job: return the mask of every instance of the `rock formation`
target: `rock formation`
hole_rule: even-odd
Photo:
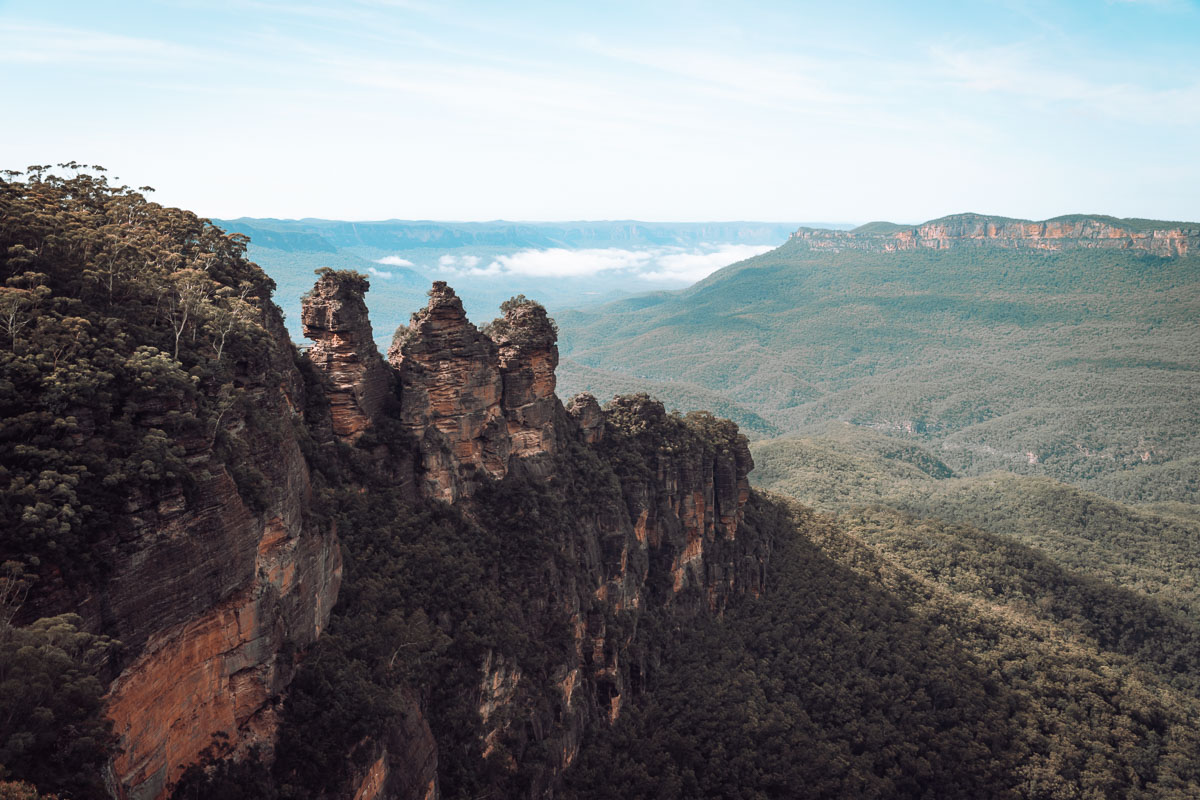
[[[604,428],[604,416],[601,408],[595,397],[589,393],[582,393],[572,398],[568,405],[567,410],[578,426],[584,442],[588,444],[595,444],[603,438]]]
[[[521,589],[530,600],[516,624],[526,631],[561,630],[568,637],[546,675],[534,676],[497,649],[478,663],[480,747],[530,748],[556,755],[529,783],[532,796],[552,796],[590,728],[616,721],[652,667],[633,641],[642,613],[720,613],[733,594],[760,591],[770,543],[741,533],[751,462],[745,440],[733,424],[700,414],[684,420],[645,396],[617,399],[604,410],[589,394],[574,399],[569,413],[555,395],[556,329],[541,306],[518,298],[483,332],[469,322],[453,290],[440,281],[383,361],[375,349],[363,299],[366,282],[349,273],[326,273],[303,303],[304,330],[316,341],[308,354],[313,374],[299,370],[276,308],[264,309],[261,324],[270,339],[269,370],[237,376],[251,403],[230,410],[222,422],[244,445],[235,459],[218,453],[210,431],[182,442],[191,482],[159,486],[153,495],[134,487],[112,531],[113,571],[91,595],[74,597],[62,587],[45,595],[31,613],[79,612],[93,629],[105,629],[125,644],[126,656],[109,688],[106,706],[121,748],[109,766],[108,785],[117,799],[161,800],[187,767],[210,755],[240,758],[255,746],[269,763],[288,687],[305,653],[327,626],[342,580],[341,550],[335,526],[314,509],[310,472],[315,452],[356,452],[357,468],[419,502],[452,502],[474,520],[473,498],[485,481],[510,479],[567,493],[599,475],[598,499],[571,503],[574,517],[556,532],[538,584]],[[439,752],[417,692],[386,731],[355,746],[362,759],[346,796],[364,799],[438,797]],[[140,424],[151,430],[182,410],[167,397],[142,405]]]
[[[389,362],[398,370],[401,384],[401,420],[419,443],[425,495],[449,501],[471,493],[478,475],[501,479],[507,472],[511,446],[501,404],[503,385],[495,344],[467,320],[462,304],[451,288],[441,281],[434,283],[427,307],[413,315],[407,335],[397,340],[389,352]]]
[[[502,403],[515,456],[524,458],[557,452],[556,440],[561,423],[561,406],[555,394],[556,379],[555,373],[558,363],[557,330],[543,307],[535,303],[509,301],[504,317],[491,325],[487,331],[497,345],[503,385]]]
[[[1107,217],[1069,216],[1039,222],[973,214],[957,214],[914,226],[873,223],[851,231],[803,228],[793,233],[790,242],[811,250],[887,252],[923,249],[942,250],[967,247],[994,247],[1055,252],[1073,249],[1118,249],[1139,251],[1163,257],[1183,257],[1200,248],[1200,226],[1187,225],[1173,226],[1169,223],[1153,224],[1143,220],[1124,220]]]
[[[392,378],[377,350],[363,295],[367,287],[364,279],[330,271],[323,275],[302,303],[302,320],[305,336],[314,341],[307,355],[327,376],[331,385],[327,395],[331,410],[333,432],[338,438],[351,442],[358,438],[376,417],[392,387]]]
[[[490,651],[478,667],[482,750],[489,753],[503,740],[508,754],[532,744],[531,735],[559,757],[556,768],[533,779],[533,796],[552,794],[559,774],[573,761],[589,726],[612,723],[641,685],[648,666],[630,654],[631,630],[612,631],[610,620],[671,608],[682,614],[721,613],[732,594],[760,592],[771,545],[760,537],[739,537],[753,465],[746,440],[732,423],[699,413],[686,419],[667,414],[662,405],[643,395],[616,399],[604,410],[590,394],[573,399],[569,413],[554,394],[557,332],[542,306],[517,297],[503,305],[504,316],[480,330],[467,320],[461,301],[444,282],[435,282],[428,303],[394,339],[387,361],[398,375],[401,426],[415,437],[418,480],[423,497],[462,505],[468,512],[482,481],[515,476],[541,482],[555,482],[575,468],[566,460],[571,447],[591,448],[599,461],[641,453],[643,467],[619,477],[619,488],[602,507],[579,508],[570,535],[555,544],[575,567],[566,571],[547,563],[544,585],[521,589],[533,596],[525,619],[513,622],[526,630],[546,630],[565,621],[573,637],[573,652],[553,670],[558,707],[547,706],[544,687],[499,653]],[[412,749],[424,749],[393,737],[358,784],[362,797],[421,797],[429,782],[410,782],[405,792],[378,793],[399,781],[396,763],[429,763]]]

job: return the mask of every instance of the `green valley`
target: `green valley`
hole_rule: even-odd
[[[570,391],[585,390],[604,397],[635,379],[653,382],[667,404],[691,409],[699,392],[722,395],[734,420],[767,422],[745,426],[761,437],[780,432],[809,433],[829,421],[841,421],[924,444],[957,473],[972,475],[997,470],[1052,477],[1133,502],[1196,502],[1200,422],[1200,255],[1162,256],[1135,249],[1017,249],[986,246],[895,251],[821,250],[797,236],[776,250],[725,268],[686,290],[643,295],[592,309],[558,313],[563,343],[562,381]]]

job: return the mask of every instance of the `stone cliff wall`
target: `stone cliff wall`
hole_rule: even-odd
[[[889,252],[923,249],[943,250],[976,247],[994,247],[1052,252],[1073,249],[1116,249],[1137,251],[1164,257],[1184,257],[1200,248],[1200,227],[1165,227],[1161,229],[1148,229],[1123,226],[1120,219],[1074,217],[1037,222],[990,217],[974,214],[955,215],[908,228],[897,227],[884,231],[861,230],[843,231],[803,228],[794,233],[790,241],[812,250]]]
[[[435,282],[427,307],[413,315],[407,334],[396,338],[387,358],[399,375],[401,390],[401,419],[407,429],[415,436],[419,444],[424,494],[450,502],[469,495],[480,477],[501,478],[507,474],[512,447],[502,409],[503,382],[495,343],[467,320],[460,298],[443,282]]]
[[[330,385],[327,395],[331,411],[333,434],[343,441],[354,442],[381,411],[387,396],[393,389],[393,377],[378,353],[363,296],[367,284],[342,273],[329,272],[323,275],[302,303],[302,320],[305,336],[314,341],[307,356],[328,377]]]
[[[682,625],[694,614],[722,613],[733,596],[761,591],[772,544],[756,534],[744,535],[744,507],[749,497],[748,475],[753,465],[746,440],[732,423],[700,414],[686,420],[667,414],[662,404],[643,395],[616,399],[603,410],[590,395],[573,398],[564,426],[567,437],[605,463],[617,464],[618,491],[609,504],[579,503],[571,534],[559,544],[574,570],[560,571],[548,564],[522,626],[546,630],[565,618],[572,634],[573,650],[552,672],[553,702],[547,705],[544,687],[497,654],[489,654],[481,666],[479,705],[487,753],[503,741],[516,766],[532,744],[556,756],[554,763],[531,783],[530,797],[553,796],[560,775],[574,761],[589,729],[614,723],[653,673],[656,644],[638,635],[646,615],[669,615]],[[571,467],[558,460],[559,469],[569,474]]]
[[[291,359],[292,348],[276,309],[271,308],[262,323],[273,334],[272,374],[283,377],[281,386],[264,382],[261,376],[246,376],[245,388],[277,427],[267,431],[234,414],[222,422],[246,442],[251,467],[263,476],[264,494],[250,504],[205,436],[184,442],[194,484],[187,488],[181,483],[152,497],[136,491],[128,499],[126,516],[117,521],[114,566],[94,604],[108,629],[125,644],[128,660],[110,688],[107,708],[122,749],[110,766],[109,787],[118,798],[164,798],[172,782],[211,745],[214,753],[243,752],[251,745],[272,745],[278,701],[295,671],[294,658],[317,639],[336,600],[341,577],[341,558],[336,532],[309,521],[309,470],[294,433],[304,385]],[[149,409],[141,423],[152,429],[170,408]]]

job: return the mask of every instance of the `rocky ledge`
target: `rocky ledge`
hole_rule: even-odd
[[[926,249],[935,250],[988,247],[1056,252],[1073,249],[1099,249],[1130,250],[1163,257],[1183,257],[1200,249],[1200,223],[1179,223],[1094,216],[1073,215],[1041,221],[1014,219],[968,213],[953,215],[913,226],[876,222],[848,231],[802,228],[792,234],[790,241],[806,249],[836,252],[847,251],[892,252]]]

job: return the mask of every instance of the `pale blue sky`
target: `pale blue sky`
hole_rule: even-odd
[[[297,0],[183,0],[176,2],[76,2],[0,0],[0,168],[70,160],[104,164],[127,183],[158,187],[156,199],[213,216],[472,219],[871,220],[915,221],[965,210],[1038,218],[1073,212],[1200,220],[1200,11],[1195,0],[1059,2],[470,3],[378,0],[314,3]]]

